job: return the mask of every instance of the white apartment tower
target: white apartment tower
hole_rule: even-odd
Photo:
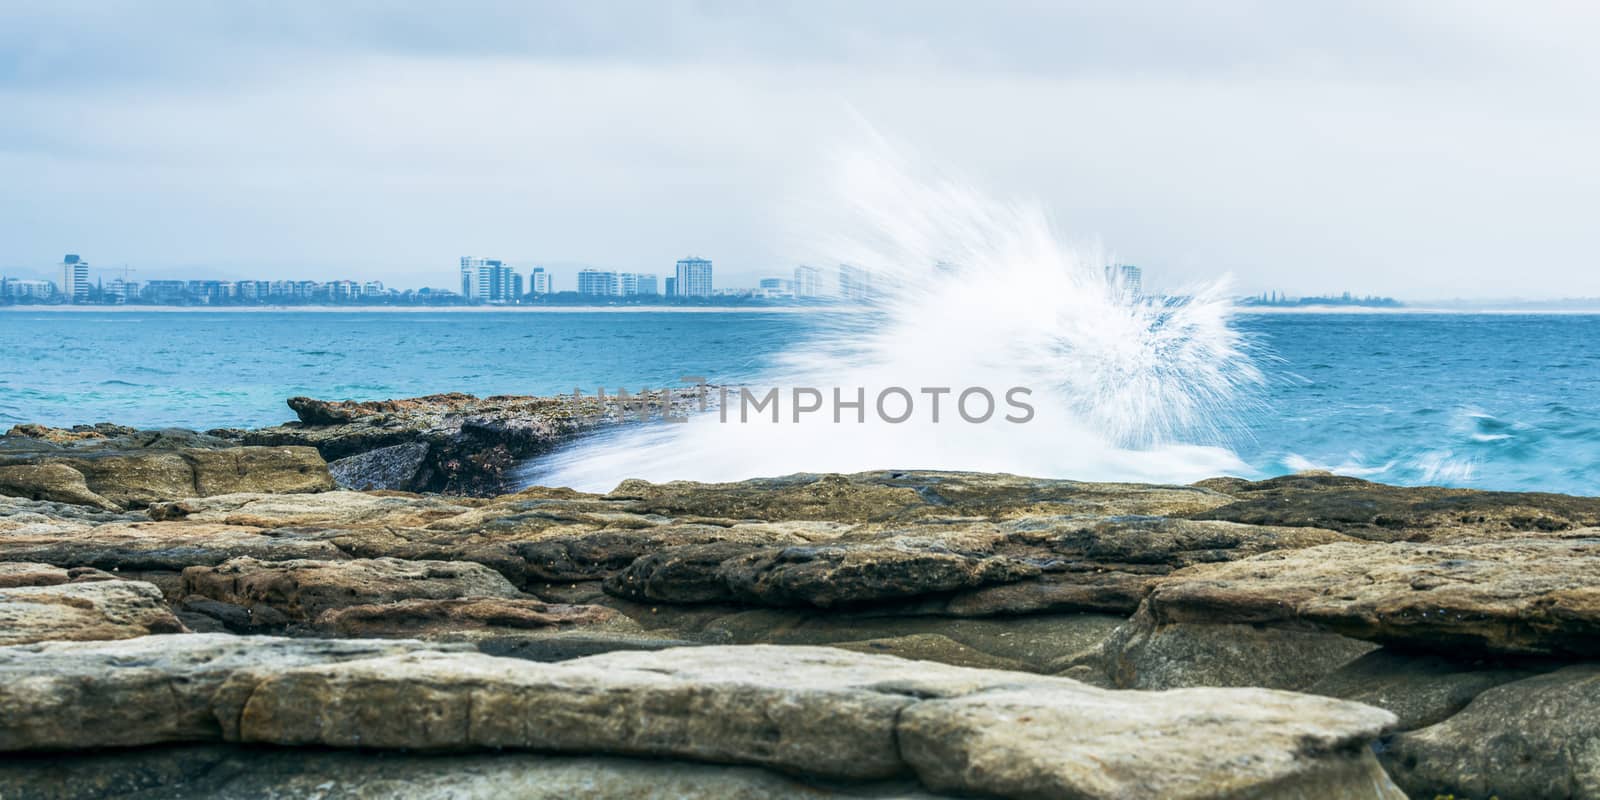
[[[60,290],[68,303],[82,303],[88,301],[90,288],[88,272],[89,266],[88,262],[84,261],[76,254],[68,254],[63,257],[62,268],[63,278]]]

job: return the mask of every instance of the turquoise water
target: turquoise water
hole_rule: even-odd
[[[282,313],[40,312],[0,311],[0,425],[31,422],[59,425],[108,421],[139,426],[228,427],[274,424],[292,417],[283,401],[290,396],[381,398],[460,390],[476,394],[544,394],[605,386],[663,386],[688,373],[728,382],[759,376],[781,350],[806,336],[806,315],[771,313]],[[1317,467],[1384,481],[1597,494],[1600,482],[1600,315],[1281,314],[1242,317],[1238,324],[1255,339],[1268,380],[1257,409],[1227,428],[1228,446],[1259,476]]]

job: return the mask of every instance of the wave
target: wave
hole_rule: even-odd
[[[1263,378],[1250,357],[1250,342],[1232,325],[1232,308],[1222,281],[1189,288],[1176,301],[1142,296],[1102,249],[1063,244],[1038,204],[996,201],[957,181],[922,178],[908,162],[882,149],[841,158],[837,193],[807,241],[800,263],[840,265],[842,289],[862,301],[862,314],[813,314],[810,331],[782,351],[775,364],[747,386],[756,397],[778,388],[779,409],[745,421],[713,412],[673,425],[627,430],[579,443],[529,465],[527,481],[603,492],[628,477],[720,481],[803,472],[914,468],[991,471],[1104,480],[1183,481],[1250,470],[1224,443],[1234,417],[1249,410]],[[998,399],[1019,388],[1034,413],[1026,422],[1009,422],[996,414],[981,423],[967,422],[953,405],[964,390],[977,388]],[[866,413],[796,415],[796,387],[867,400]],[[890,393],[890,417],[914,407],[912,419],[896,423],[872,406]],[[943,415],[934,420],[929,390],[945,389]]]

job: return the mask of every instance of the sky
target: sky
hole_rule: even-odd
[[[0,273],[46,275],[70,251],[98,266],[129,265],[138,277],[380,279],[399,287],[452,286],[459,256],[478,255],[569,270],[579,264],[664,274],[685,254],[715,259],[719,285],[739,285],[793,269],[793,208],[816,196],[832,158],[867,129],[995,196],[1040,202],[1064,239],[1095,243],[1144,268],[1146,282],[1163,288],[1231,273],[1240,292],[1384,294],[1413,299],[1600,296],[1600,7],[1591,3],[1458,0],[1127,2],[539,2],[123,2],[119,0],[21,0],[0,4]]]

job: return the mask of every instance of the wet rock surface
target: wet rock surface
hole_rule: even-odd
[[[699,397],[689,391],[645,391],[624,404],[616,398],[500,396],[484,398],[458,393],[382,401],[329,401],[297,396],[287,402],[299,420],[243,433],[239,440],[246,445],[311,446],[332,463],[341,487],[487,495],[510,489],[510,473],[520,460],[548,451],[578,435],[638,419],[638,403],[648,404],[651,418],[660,418],[664,411],[676,416],[699,406]]]
[[[1593,747],[1585,716],[1600,596],[1600,529],[1588,528],[1591,499],[1395,488],[1313,474],[1255,483],[1221,478],[1190,487],[1083,483],[1002,475],[898,471],[793,476],[727,484],[625,482],[606,495],[536,487],[494,497],[267,487],[131,501],[72,466],[93,498],[0,497],[0,636],[0,746],[33,766],[0,763],[0,797],[200,796],[223,785],[175,761],[185,751],[233,777],[226,786],[295,795],[308,784],[335,796],[383,796],[381,759],[420,781],[417,795],[588,785],[599,796],[629,796],[653,782],[754,796],[1397,797],[1386,773],[1417,796],[1592,797]],[[140,441],[164,459],[183,447],[236,456],[245,433],[157,434],[107,427],[8,435],[0,454],[75,459],[107,446],[123,457]],[[440,404],[310,404],[299,430],[362,437],[440,412]],[[373,457],[404,471],[416,439]],[[505,399],[456,399],[445,406],[483,410]],[[90,764],[108,764],[105,780],[76,777]],[[60,795],[46,777],[73,770]]]

